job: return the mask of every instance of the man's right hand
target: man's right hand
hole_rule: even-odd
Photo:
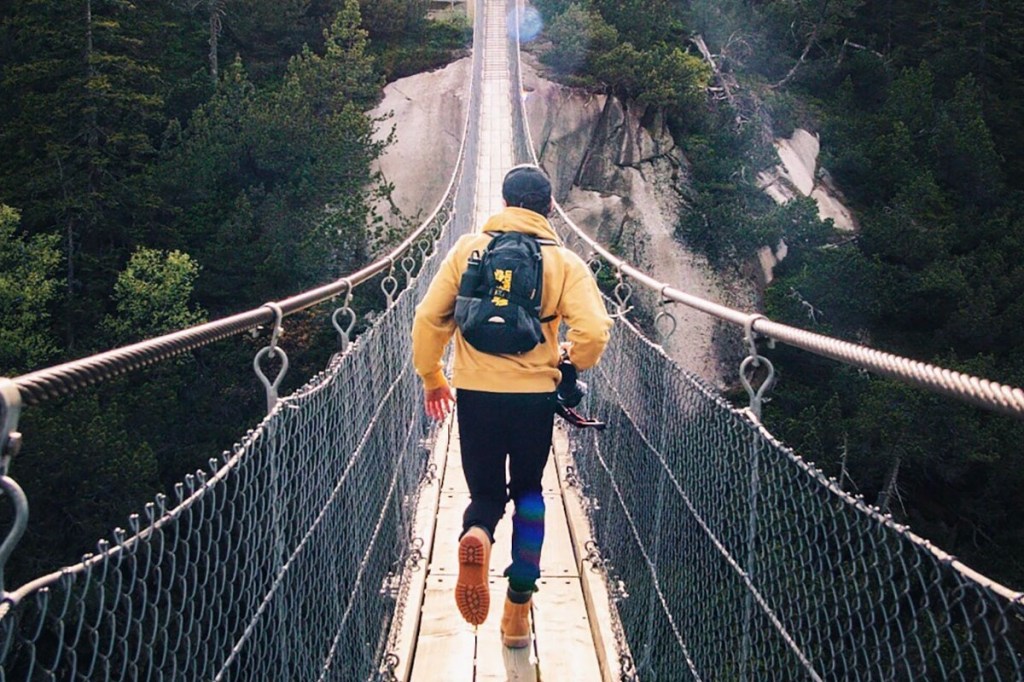
[[[437,421],[443,420],[451,410],[454,403],[455,397],[453,389],[450,386],[446,385],[438,388],[424,390],[424,402],[426,414],[431,418]]]

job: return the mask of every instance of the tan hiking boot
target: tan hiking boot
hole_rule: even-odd
[[[518,605],[506,597],[501,626],[502,641],[505,646],[511,648],[524,648],[529,646],[531,642],[530,619],[531,601]]]
[[[465,620],[472,625],[481,625],[486,619],[489,608],[489,595],[488,576],[491,542],[488,533],[482,528],[474,526],[465,533],[460,541],[458,550],[459,572],[455,592],[455,599],[459,610]]]

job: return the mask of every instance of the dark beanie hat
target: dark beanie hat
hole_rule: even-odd
[[[551,200],[551,183],[547,176],[539,167],[532,165],[521,165],[513,168],[507,173],[504,179],[502,189],[502,196],[507,205],[524,208],[546,216],[549,212]]]

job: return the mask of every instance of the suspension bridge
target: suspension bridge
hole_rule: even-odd
[[[467,495],[461,476],[454,423],[430,424],[423,413],[421,386],[410,364],[409,330],[415,305],[453,240],[499,208],[501,176],[514,163],[537,162],[522,109],[517,0],[469,0],[475,43],[462,148],[446,193],[430,217],[389,255],[333,283],[224,319],[3,381],[0,486],[16,518],[0,549],[1,569],[27,526],[28,502],[8,468],[21,443],[17,420],[22,409],[264,325],[273,331],[253,363],[267,393],[268,415],[233,447],[140,511],[81,562],[15,587],[0,584],[0,680],[439,680],[538,679],[607,680],[982,680],[1024,680],[1024,595],[989,580],[842,489],[759,425],[761,392],[748,377],[753,365],[770,368],[755,342],[768,338],[1020,418],[1024,413],[1022,391],[821,336],[690,296],[618,259],[582,232],[560,210],[554,221],[567,245],[618,279],[608,303],[617,320],[609,350],[590,376],[586,410],[609,423],[605,433],[559,431],[543,487],[549,516],[532,647],[517,653],[500,647],[495,614],[476,631],[460,620],[451,597],[458,518]],[[702,381],[682,370],[629,320],[630,298],[638,287],[738,326],[750,351],[739,371],[752,402],[737,410]],[[276,342],[288,315],[332,299],[341,348],[326,368],[289,396],[277,395],[288,358]],[[357,339],[351,292],[369,281],[381,283],[388,306]],[[508,529],[499,527],[495,569],[507,551]],[[282,369],[271,379],[263,368],[275,356]]]

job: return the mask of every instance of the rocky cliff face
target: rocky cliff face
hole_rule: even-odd
[[[684,200],[679,188],[687,186],[688,164],[659,114],[625,107],[618,99],[581,92],[541,79],[529,63],[525,63],[523,72],[528,119],[541,165],[552,176],[556,197],[577,224],[630,263],[678,289],[713,301],[735,303],[735,297],[723,294],[729,288],[703,258],[685,249],[673,235]],[[668,308],[677,321],[676,331],[663,343],[667,353],[684,368],[717,385],[735,370],[721,368],[720,350],[715,342],[719,327],[713,318],[675,303]],[[651,318],[661,310],[657,294],[635,287],[633,303],[642,305]]]
[[[465,58],[440,69],[400,79],[385,86],[383,101],[370,113],[371,117],[388,117],[378,124],[375,139],[382,140],[393,134],[393,140],[377,164],[386,181],[394,186],[390,200],[381,200],[375,208],[395,230],[416,224],[430,212],[442,197],[457,159],[462,136],[467,94],[465,86],[470,77],[471,59]]]
[[[836,230],[851,232],[857,230],[857,223],[853,215],[843,202],[843,197],[828,172],[817,164],[820,147],[819,137],[806,130],[797,128],[790,138],[780,138],[775,141],[775,146],[780,162],[775,168],[759,173],[758,185],[780,205],[802,195],[814,199],[818,207],[818,214],[822,220],[832,220]],[[758,254],[765,283],[772,281],[774,267],[786,256],[788,249],[783,241],[774,249],[763,247]]]

